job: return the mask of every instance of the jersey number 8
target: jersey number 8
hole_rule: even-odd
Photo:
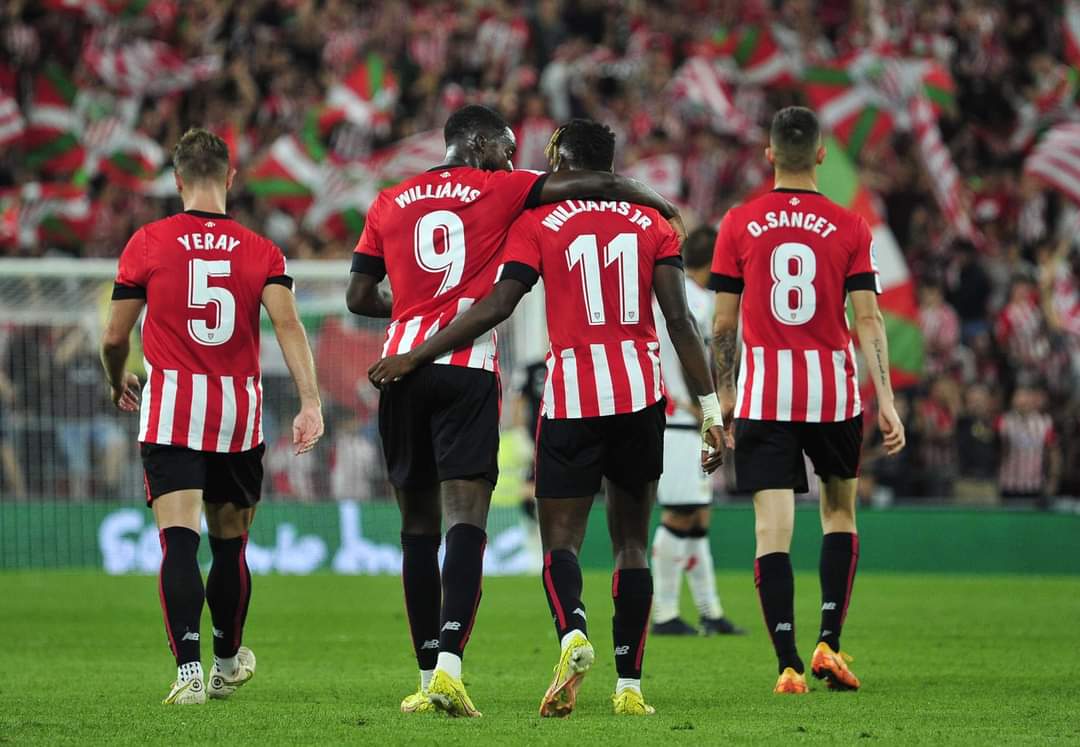
[[[773,282],[771,290],[771,309],[776,320],[785,325],[796,326],[805,324],[811,320],[816,310],[816,291],[813,283],[816,273],[816,258],[811,248],[805,244],[794,242],[786,242],[775,247],[770,259]]]

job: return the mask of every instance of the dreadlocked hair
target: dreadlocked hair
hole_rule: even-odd
[[[615,134],[609,127],[601,123],[585,119],[573,119],[560,127],[554,132],[545,150],[545,154],[553,168],[557,167],[564,156],[573,163],[573,167],[602,171],[610,171],[613,167],[615,143]]]

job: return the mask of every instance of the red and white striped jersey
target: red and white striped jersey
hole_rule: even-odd
[[[1048,461],[1048,449],[1056,443],[1056,434],[1051,417],[1044,413],[1023,414],[1016,411],[1010,411],[1001,416],[995,425],[1002,447],[1002,457],[1000,469],[999,486],[1004,491],[1035,494],[1043,492],[1046,487]]]
[[[139,441],[216,452],[234,452],[252,449],[263,442],[261,410],[262,396],[259,361],[259,319],[262,291],[268,283],[292,286],[280,248],[223,214],[188,211],[143,226],[130,238],[120,258],[113,299],[145,298],[147,306],[141,332],[147,378],[141,397]]]
[[[682,264],[675,230],[653,209],[621,201],[572,200],[527,211],[515,222],[507,239],[501,278],[518,280],[531,287],[539,277],[543,277],[550,344],[541,414],[552,419],[588,418],[634,412],[660,401],[663,395],[659,349],[651,303],[654,267],[658,263]]]
[[[355,249],[352,271],[389,279],[393,296],[391,319],[382,356],[406,353],[447,325],[479,299],[489,293],[495,281],[502,244],[513,221],[526,207],[538,204],[543,174],[530,171],[486,171],[464,166],[438,167],[381,192],[368,211],[364,230]],[[436,358],[435,363],[496,371],[496,335],[494,329],[478,338],[470,345]]]
[[[736,419],[808,422],[834,422],[853,418],[861,412],[854,347],[845,312],[846,294],[850,289],[881,292],[870,229],[863,218],[814,191],[777,189],[727,212],[719,228],[712,269],[711,289],[721,292],[741,293],[742,353],[737,386]]]

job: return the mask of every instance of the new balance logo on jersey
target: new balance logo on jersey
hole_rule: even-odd
[[[627,644],[622,646],[617,646],[614,651],[615,656],[619,656],[626,655],[630,653],[630,648]]]
[[[437,650],[439,647],[439,639],[431,639],[423,642],[421,646],[421,650]]]
[[[195,632],[186,632],[182,638],[182,641],[193,641],[197,642],[201,639],[199,633]]]
[[[832,611],[836,610],[837,606],[835,602],[826,602],[822,604],[821,611]]]
[[[586,613],[582,608],[578,607],[573,610],[572,614],[579,615],[585,620],[587,620]]]
[[[790,632],[793,628],[792,623],[787,622],[783,622],[777,624],[773,632]]]
[[[456,621],[448,621],[443,625],[442,630],[445,631],[461,631],[461,623]]]

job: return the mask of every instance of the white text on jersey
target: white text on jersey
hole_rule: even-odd
[[[399,208],[403,208],[415,201],[426,199],[439,199],[446,198],[457,199],[465,203],[470,203],[476,200],[480,194],[480,190],[466,185],[451,183],[447,182],[439,185],[427,184],[415,186],[405,190],[394,198]]]
[[[827,237],[837,230],[837,226],[812,212],[779,210],[766,212],[764,218],[764,224],[752,220],[747,223],[747,231],[755,238],[760,236],[767,231],[774,228],[798,228],[813,232],[823,237]]]
[[[224,251],[231,252],[239,245],[240,240],[225,234],[201,233],[194,233],[178,236],[177,240],[183,245],[186,251],[199,250],[212,251]]]
[[[645,229],[652,225],[652,220],[644,215],[636,207],[631,217],[630,212],[630,202],[616,201],[568,200],[555,207],[542,221],[543,226],[557,233],[568,220],[578,214],[586,212],[612,212],[624,216],[629,216],[631,222]]]

